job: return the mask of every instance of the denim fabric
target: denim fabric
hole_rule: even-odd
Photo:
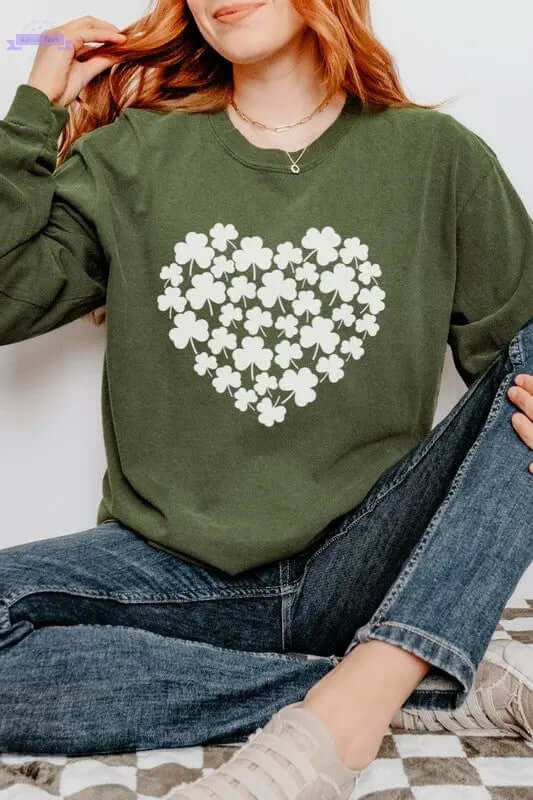
[[[508,599],[533,558],[533,474],[527,470],[533,453],[512,428],[511,417],[518,409],[506,396],[515,374],[533,371],[533,316],[424,440],[384,472],[361,503],[332,522],[310,547],[295,556],[231,576],[214,568],[193,564],[148,544],[144,538],[115,519],[84,531],[0,549],[0,752],[82,755],[242,741],[281,707],[300,698],[356,646],[372,638],[390,642],[429,661],[432,668],[405,702],[403,708],[455,709],[463,702]]]

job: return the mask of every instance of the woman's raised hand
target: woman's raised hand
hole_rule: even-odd
[[[84,61],[80,61],[77,57],[100,48],[88,45],[89,42],[102,43],[123,43],[127,37],[112,23],[90,16],[84,16],[40,33],[49,37],[48,43],[44,37],[39,47],[27,83],[45,93],[54,105],[67,106],[78,94],[90,80],[112,64],[117,58],[94,55]]]

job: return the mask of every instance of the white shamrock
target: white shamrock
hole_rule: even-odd
[[[281,342],[275,345],[275,350],[277,354],[274,358],[275,363],[276,363],[285,370],[291,363],[291,361],[300,359],[303,355],[300,345],[297,343],[292,343],[287,340],[282,340]]]
[[[302,316],[305,312],[307,320],[309,318],[309,314],[318,315],[320,312],[322,302],[321,299],[317,298],[315,294],[312,290],[303,290],[298,292],[298,298],[292,302],[292,307],[295,313],[299,316]]]
[[[317,376],[307,367],[303,367],[297,370],[289,369],[284,372],[283,376],[279,382],[279,385],[282,390],[292,392],[288,399],[294,395],[294,401],[296,405],[302,407],[312,402],[316,397],[316,393],[313,388],[318,382]]]
[[[243,237],[241,241],[241,247],[233,252],[233,259],[237,269],[241,272],[246,271],[251,265],[253,269],[253,278],[256,279],[255,267],[257,266],[262,270],[266,270],[270,268],[272,261],[273,251],[269,248],[263,246],[263,239],[259,236],[254,236],[250,237]]]
[[[233,303],[238,303],[242,298],[246,306],[246,298],[253,299],[256,295],[256,287],[255,283],[248,281],[247,276],[242,276],[238,277],[232,278],[231,283],[231,287],[226,291]]]
[[[222,325],[228,327],[231,323],[236,327],[236,322],[243,319],[243,312],[241,308],[231,303],[226,303],[221,308],[221,312],[218,318]]]
[[[355,275],[355,269],[339,263],[334,266],[333,271],[327,270],[322,273],[319,286],[319,290],[325,293],[334,292],[330,305],[334,302],[337,294],[346,302],[352,300],[355,295],[359,290],[359,286],[353,279]]]
[[[272,327],[273,321],[270,311],[266,311],[260,306],[258,305],[246,310],[246,321],[244,324],[244,328],[251,334],[256,334],[260,331],[265,334],[264,328]]]
[[[301,281],[305,285],[306,283],[313,285],[318,281],[319,277],[315,264],[310,262],[306,262],[301,266],[296,268],[295,272],[295,276],[296,280]]]
[[[244,411],[248,410],[249,406],[253,403],[258,399],[256,394],[254,390],[250,389],[250,391],[242,387],[237,390],[234,395],[235,401],[235,405],[239,410]]]
[[[340,255],[344,263],[347,264],[355,260],[364,260],[368,258],[368,247],[366,244],[362,244],[358,237],[344,239],[344,246],[340,251]]]
[[[271,391],[272,390],[276,389],[278,384],[276,376],[270,374],[266,372],[262,372],[257,374],[255,380],[254,389],[258,395],[262,396]]]
[[[243,371],[250,367],[252,379],[253,379],[253,370],[254,366],[263,371],[269,370],[273,354],[272,350],[264,347],[264,339],[260,336],[245,336],[242,341],[242,347],[235,350],[232,352],[234,362],[237,369]]]
[[[222,351],[227,355],[227,350],[234,350],[237,346],[237,338],[234,332],[230,333],[224,326],[211,330],[211,338],[208,342],[208,347],[213,353],[218,354]]]
[[[364,349],[362,346],[362,339],[356,336],[351,336],[348,340],[344,340],[341,344],[341,352],[346,353],[348,357],[355,359],[361,358],[364,353]]]
[[[301,328],[300,337],[300,342],[302,346],[306,348],[315,346],[313,357],[316,357],[319,348],[326,353],[332,353],[340,340],[340,335],[333,331],[334,324],[331,319],[319,316],[315,316],[310,325],[305,325]]]
[[[279,269],[284,270],[289,264],[298,264],[302,262],[303,257],[301,248],[297,248],[289,241],[277,245],[277,252],[273,259]]]
[[[203,319],[197,319],[193,311],[189,310],[175,315],[174,320],[175,327],[169,331],[169,336],[174,343],[176,348],[183,349],[190,343],[194,350],[194,340],[205,341],[209,338],[209,329],[207,321]]]
[[[347,327],[353,325],[355,321],[355,316],[353,312],[353,307],[348,304],[344,303],[339,307],[335,307],[332,312],[332,319],[339,322],[339,328],[342,323]]]
[[[224,302],[226,294],[226,289],[224,283],[220,281],[215,281],[213,275],[209,272],[194,274],[191,280],[194,288],[187,289],[186,297],[193,309],[201,309],[207,302],[211,315],[213,312],[211,301],[220,304]]]
[[[263,286],[257,290],[257,295],[264,305],[269,308],[275,305],[276,301],[280,304],[282,311],[286,312],[281,299],[293,300],[296,296],[296,281],[292,278],[286,278],[281,270],[274,270],[263,275],[262,278]]]
[[[373,286],[371,289],[363,288],[359,293],[357,300],[362,305],[368,305],[370,313],[375,314],[384,309],[385,306],[382,300],[385,296],[385,292],[378,286]]]
[[[214,257],[213,263],[211,267],[211,271],[215,277],[219,279],[235,272],[235,266],[232,260],[224,255]]]
[[[369,261],[365,261],[365,262],[359,265],[359,271],[358,278],[361,283],[367,285],[371,282],[372,278],[380,277],[382,274],[381,268],[379,264],[373,264]]]
[[[194,370],[200,375],[204,375],[210,370],[214,370],[217,366],[217,361],[214,355],[210,355],[206,352],[201,352],[196,355],[195,360]]]
[[[377,333],[380,327],[378,323],[375,322],[376,318],[373,314],[365,313],[362,318],[357,320],[355,327],[358,332],[367,332],[371,336],[375,336]]]
[[[275,324],[276,329],[280,330],[280,335],[283,334],[288,338],[291,338],[297,334],[298,330],[298,319],[293,315],[290,314],[286,316],[281,316],[277,317]]]
[[[241,376],[239,372],[233,371],[230,365],[225,365],[223,366],[219,366],[216,370],[217,377],[212,380],[212,383],[217,392],[221,393],[228,390],[231,396],[231,387],[238,388],[241,384]]]
[[[189,263],[189,274],[191,274],[192,269],[192,265],[195,261],[203,270],[209,267],[214,253],[213,247],[207,246],[208,239],[206,235],[202,233],[190,232],[186,234],[185,241],[176,243],[175,248],[175,261],[179,264],[184,264]]]
[[[176,287],[184,281],[183,274],[183,268],[174,262],[167,266],[163,266],[160,272],[160,278],[164,280],[169,280],[172,286]]]
[[[326,226],[320,231],[316,228],[309,228],[302,240],[302,245],[306,248],[311,249],[319,265],[324,266],[336,260],[338,256],[337,248],[341,241],[341,238],[331,226]]]
[[[327,357],[323,356],[319,358],[316,364],[316,368],[317,372],[324,373],[321,382],[327,377],[331,383],[337,382],[344,377],[344,369],[343,371],[344,361],[337,354],[333,354]]]
[[[233,224],[229,224],[225,225],[219,222],[212,227],[209,232],[212,238],[212,246],[217,250],[222,251],[226,250],[228,242],[230,242],[238,237],[238,232]]]
[[[158,306],[160,310],[167,310],[172,309],[175,311],[179,312],[183,311],[186,305],[186,299],[181,295],[181,291],[179,287],[175,287],[167,286],[164,291],[164,294],[158,296],[157,299]]]
[[[264,398],[257,404],[256,409],[260,412],[258,419],[261,423],[269,427],[271,427],[274,423],[283,421],[286,414],[286,408],[282,405],[273,405],[271,398]]]

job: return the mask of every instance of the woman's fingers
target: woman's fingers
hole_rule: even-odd
[[[533,382],[530,390],[530,381],[524,379],[522,385],[513,385],[508,390],[508,398],[531,420],[533,420]],[[525,376],[528,378],[533,378],[533,376]]]
[[[508,389],[508,397],[521,411],[511,415],[511,421],[517,434],[524,443],[531,449],[533,449],[533,375],[525,373],[516,376],[514,385]],[[533,473],[533,461],[529,465],[529,471]]]
[[[527,390],[533,395],[533,374],[527,373],[520,373],[515,376],[514,381],[516,385],[518,385]]]
[[[108,28],[98,28],[84,28],[75,32],[70,38],[74,48],[76,57],[82,54],[82,48],[84,53],[88,52],[94,48],[86,46],[88,42],[103,43],[112,41],[121,43],[125,40],[125,35]]]
[[[516,413],[512,415],[511,419],[513,426],[520,437],[532,450],[533,448],[533,421],[523,414],[519,413]]]

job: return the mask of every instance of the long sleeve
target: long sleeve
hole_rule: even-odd
[[[478,165],[483,165],[483,170],[459,208],[456,229],[456,284],[448,338],[456,369],[469,387],[508,344],[517,331],[533,316],[533,220],[494,152],[482,138],[472,132],[467,162],[469,176],[473,157]]]
[[[105,303],[108,266],[105,254],[97,236],[94,215],[97,204],[97,187],[85,151],[84,136],[75,142],[67,159],[57,168],[58,137],[68,118],[68,109],[52,104],[45,93],[27,84],[19,84],[6,116],[0,124],[0,345],[27,339],[58,327]]]

